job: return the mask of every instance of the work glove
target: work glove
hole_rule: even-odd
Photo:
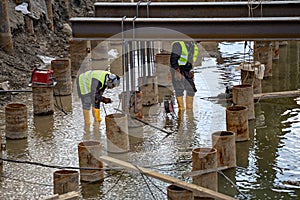
[[[181,69],[177,68],[174,73],[174,78],[176,81],[180,81],[182,78],[182,73],[181,75],[180,70]]]
[[[194,71],[191,70],[189,73],[189,77],[193,79],[194,77]]]
[[[112,103],[111,99],[109,98],[103,97],[103,103],[107,104],[108,103]]]

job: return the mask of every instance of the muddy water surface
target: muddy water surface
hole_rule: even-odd
[[[29,124],[28,138],[23,140],[7,140],[3,157],[15,160],[28,161],[50,165],[48,167],[24,163],[4,162],[1,167],[0,192],[0,199],[40,199],[53,194],[53,172],[59,170],[52,166],[68,166],[79,167],[77,149],[78,144],[84,140],[99,140],[103,145],[103,154],[133,163],[139,166],[146,166],[165,174],[190,182],[190,178],[182,179],[182,174],[191,170],[191,149],[199,147],[211,147],[211,136],[213,132],[226,129],[225,108],[232,104],[221,99],[206,97],[216,97],[225,91],[226,86],[240,84],[240,72],[235,70],[236,65],[218,65],[216,58],[204,57],[203,66],[210,66],[195,74],[197,89],[193,112],[178,113],[176,108],[176,118],[166,117],[162,105],[156,105],[144,109],[144,120],[158,127],[175,132],[165,139],[165,134],[148,126],[129,129],[130,139],[130,152],[122,154],[112,154],[105,152],[106,141],[104,120],[98,125],[84,126],[81,104],[74,90],[73,96],[57,98],[55,102],[57,108],[52,116],[33,116],[31,94],[21,94],[12,96],[14,101],[25,103],[28,107]],[[237,168],[223,171],[227,178],[219,174],[219,191],[239,199],[299,199],[300,195],[300,145],[300,97],[280,99],[262,100],[255,104],[256,119],[249,122],[250,136],[250,141],[237,143]],[[80,188],[83,199],[166,199],[166,188],[169,184],[135,173],[114,169],[105,173],[105,181],[98,183],[81,183]],[[273,64],[273,77],[263,80],[263,92],[272,92],[288,90],[297,90],[300,86],[300,77],[299,43],[291,43],[280,48],[280,60]],[[240,62],[250,57],[245,55],[244,43],[223,43],[219,44],[220,53],[225,63]],[[116,91],[107,91],[106,96],[111,97],[114,101],[112,105],[105,105],[105,111],[109,114],[115,112],[114,108],[120,107],[118,97],[122,87]],[[4,134],[5,123],[4,118],[4,109],[0,111],[1,119],[0,123],[2,134]],[[101,106],[101,115],[103,120],[106,114]],[[58,111],[60,107],[64,112]]]

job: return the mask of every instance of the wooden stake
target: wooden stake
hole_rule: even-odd
[[[201,194],[205,194],[216,199],[223,200],[233,200],[234,198],[214,191],[207,189],[203,187],[192,184],[167,175],[161,174],[155,171],[150,170],[142,167],[135,166],[130,163],[120,160],[107,156],[101,156],[99,159],[104,162],[105,162],[110,165],[119,166],[123,167],[128,170],[145,174],[146,175],[163,181],[177,186],[188,190],[193,191],[194,195],[196,196],[200,196]]]

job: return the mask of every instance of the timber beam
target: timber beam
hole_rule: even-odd
[[[125,16],[130,17],[134,17],[169,18],[212,18],[235,17],[291,17],[300,16],[300,1],[276,1],[262,2],[257,1],[255,2],[152,2],[130,3],[119,3],[115,2],[111,3],[103,2],[98,2],[94,4],[96,17],[121,17]]]
[[[191,38],[195,40],[204,41],[217,41],[260,40],[300,40],[300,17],[273,17],[219,18],[86,18],[82,18],[71,18],[70,20],[72,25],[73,37],[75,39],[89,40],[94,39],[105,39],[110,38],[113,40],[120,40],[123,38],[127,40],[151,40],[155,41],[166,40],[182,40]]]

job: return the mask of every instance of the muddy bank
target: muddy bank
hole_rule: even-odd
[[[44,66],[46,63],[38,56],[45,56],[53,58],[65,57],[69,57],[69,40],[71,36],[71,30],[69,22],[69,17],[76,16],[89,16],[93,11],[93,5],[97,0],[91,0],[81,1],[77,0],[71,1],[52,1],[53,17],[54,32],[51,31],[47,10],[45,7],[45,0],[40,0],[30,1],[32,10],[31,14],[24,15],[23,13],[15,10],[17,5],[16,2],[22,2],[9,0],[9,20],[13,42],[14,51],[12,55],[5,53],[4,49],[0,49],[0,83],[8,80],[10,89],[25,89],[30,79],[32,69],[37,66]],[[26,17],[31,19],[33,24],[33,33],[28,33],[25,21]],[[65,2],[69,2],[68,6]]]

